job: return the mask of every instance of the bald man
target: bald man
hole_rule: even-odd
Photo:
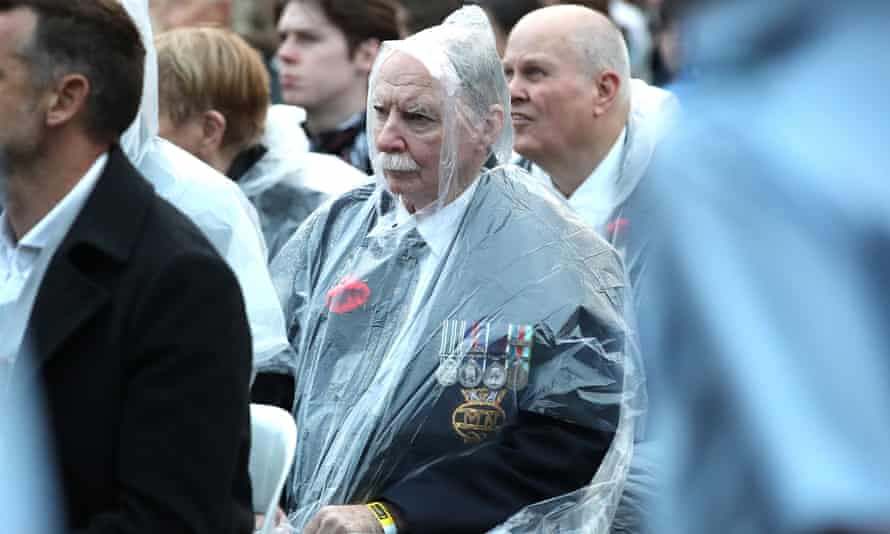
[[[537,178],[558,191],[581,218],[600,233],[622,254],[631,284],[635,286],[645,266],[646,237],[633,232],[634,224],[625,208],[633,202],[635,214],[648,211],[632,198],[677,107],[676,97],[667,92],[631,78],[627,48],[621,33],[608,18],[593,9],[574,5],[558,5],[535,10],[519,20],[509,35],[503,64],[510,87],[516,151],[522,158],[519,162]],[[647,441],[636,445],[624,493],[613,523],[613,532],[641,532],[646,513],[642,506],[650,498],[655,443]],[[640,306],[638,293],[634,290],[635,308]]]
[[[639,275],[638,252],[629,250],[618,236],[625,237],[630,224],[623,215],[623,207],[639,183],[677,105],[675,97],[667,92],[631,78],[627,49],[621,33],[607,17],[589,8],[573,5],[558,5],[535,10],[519,20],[510,33],[503,62],[511,93],[512,117],[516,135],[515,151],[522,157],[521,164],[535,176],[555,188],[584,220],[631,257],[626,257],[632,281]]]

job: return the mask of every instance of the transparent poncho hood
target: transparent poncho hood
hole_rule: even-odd
[[[369,78],[369,93],[367,109],[367,134],[374,175],[379,187],[386,191],[390,190],[379,159],[379,152],[374,141],[380,126],[375,108],[375,97],[383,66],[396,54],[406,54],[422,63],[440,91],[437,99],[441,106],[442,141],[438,167],[438,197],[433,203],[421,209],[425,214],[439,209],[461,190],[468,187],[469,183],[459,184],[460,145],[463,138],[480,136],[483,124],[492,106],[499,106],[504,121],[494,140],[487,149],[489,166],[507,163],[512,152],[513,130],[510,120],[510,95],[506,80],[503,76],[495,46],[494,35],[484,12],[479,7],[471,6],[457,10],[440,25],[427,29],[404,40],[384,41]],[[474,179],[474,175],[462,178],[468,182]]]

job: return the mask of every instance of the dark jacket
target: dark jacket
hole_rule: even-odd
[[[282,294],[291,339],[298,350],[295,412],[299,433],[290,504],[292,522],[300,529],[322,505],[388,500],[400,511],[410,533],[484,533],[525,506],[580,488],[593,478],[615,434],[624,375],[625,333],[623,319],[623,271],[616,252],[555,199],[532,192],[522,180],[500,168],[480,177],[454,235],[430,281],[419,287],[418,264],[432,251],[415,228],[396,238],[380,230],[379,214],[391,211],[393,198],[371,186],[356,189],[313,213],[271,266]],[[514,388],[442,380],[447,363],[519,369],[515,350],[507,347],[511,324],[534,334],[527,341],[526,383]],[[423,305],[412,311],[410,302],[418,291]]]
[[[17,367],[16,384],[34,383],[34,371],[41,379],[70,528],[75,532],[156,533],[251,533],[253,524],[248,464],[250,430],[248,392],[251,363],[251,343],[242,297],[233,274],[196,227],[167,202],[158,197],[116,146],[112,148],[99,182],[50,263],[37,295],[27,335],[34,352],[31,365]]]

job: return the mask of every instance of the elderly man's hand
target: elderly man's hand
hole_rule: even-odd
[[[383,534],[383,529],[373,513],[364,505],[350,505],[346,506],[327,506],[322,508],[312,519],[304,530],[302,534]]]
[[[274,527],[272,531],[275,534],[294,534],[295,530],[290,524],[286,515],[280,507],[278,506],[274,520]],[[265,518],[264,514],[255,514],[255,530],[257,531],[262,529],[265,522]]]

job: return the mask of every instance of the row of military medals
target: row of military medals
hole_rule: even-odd
[[[507,325],[505,353],[495,354],[489,353],[489,343],[492,333],[492,323],[471,323],[468,328],[468,321],[452,320],[444,320],[442,328],[439,365],[435,374],[440,385],[447,387],[459,383],[463,388],[471,389],[483,386],[493,391],[506,387],[514,392],[523,389],[528,385],[530,363],[534,333],[533,325]]]

